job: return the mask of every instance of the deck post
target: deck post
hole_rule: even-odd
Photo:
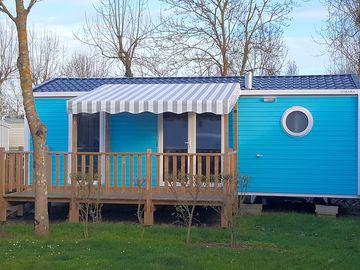
[[[154,221],[154,216],[152,198],[152,158],[151,149],[147,149],[146,160],[146,187],[145,194],[144,215],[144,226],[149,226],[153,225]]]
[[[74,178],[77,173],[77,164],[78,162],[77,157],[78,159],[77,152],[77,125],[78,127],[77,119],[77,115],[72,115],[72,144],[71,163],[71,178],[70,176],[71,182],[71,189],[73,194],[77,193],[76,192],[76,181]]]
[[[0,148],[0,222],[5,222],[7,218],[7,202],[4,197],[5,193],[5,150],[4,148]]]
[[[69,222],[72,223],[78,223],[79,221],[79,216],[80,218],[79,211],[79,207],[77,203],[76,202],[75,198],[72,198],[69,204]]]

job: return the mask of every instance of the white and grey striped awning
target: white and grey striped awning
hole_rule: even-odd
[[[208,112],[216,114],[228,114],[236,103],[240,95],[240,85],[237,83],[206,83],[202,84],[110,84],[101,86],[92,91],[72,99],[68,101],[68,110],[69,114],[88,113],[105,112],[113,114],[124,112],[136,113],[149,112],[158,114],[166,112],[181,113],[190,112],[203,113]]]

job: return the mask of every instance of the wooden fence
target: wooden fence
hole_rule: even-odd
[[[181,192],[185,192],[187,188],[191,189],[198,188],[204,193],[219,192],[222,186],[223,175],[236,174],[236,152],[222,153],[198,153],[194,154],[184,153],[153,153],[149,151],[140,153],[91,153],[79,152],[75,153],[65,152],[49,152],[47,162],[48,192],[67,192],[76,189],[76,182],[79,177],[85,178],[90,186],[98,186],[104,193],[136,192],[143,188],[151,189],[153,193]],[[33,156],[31,152],[21,151],[3,151],[2,160],[5,171],[4,176],[4,194],[26,191],[35,191],[32,179],[32,168]]]

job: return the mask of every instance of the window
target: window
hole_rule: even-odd
[[[99,152],[99,113],[91,114],[82,113],[78,114],[78,118],[77,139],[77,152]]]
[[[99,152],[99,122],[100,118],[98,113],[90,114],[82,113],[77,115],[77,152]],[[94,155],[93,160],[93,173],[98,173],[98,167],[99,157]],[[85,158],[85,170],[87,174],[90,170],[89,166],[90,162],[90,157],[87,155]],[[78,157],[78,172],[81,172],[82,168],[82,158],[80,154]]]
[[[221,116],[216,114],[208,113],[201,114],[196,114],[196,153],[221,153]],[[214,174],[215,163],[215,159],[212,155],[210,158],[210,173]],[[206,173],[206,158],[204,155],[201,162],[202,166],[201,170],[203,175],[207,174]],[[218,168],[221,168],[221,160],[219,157],[218,162]],[[197,168],[196,170],[198,173],[200,164],[197,164]]]
[[[305,136],[312,130],[313,124],[313,119],[312,115],[309,110],[303,107],[298,106],[294,106],[285,111],[282,117],[282,126],[284,130],[288,135],[296,137],[301,137]]]
[[[188,151],[188,114],[186,113],[181,114],[169,113],[163,113],[163,126],[164,142],[163,144],[164,152],[174,152],[183,153]]]
[[[221,153],[221,116],[210,113],[204,113],[202,114],[197,114],[196,121],[196,152],[199,153]]]

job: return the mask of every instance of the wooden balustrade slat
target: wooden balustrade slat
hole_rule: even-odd
[[[151,193],[152,185],[153,176],[152,173],[152,160],[151,149],[148,149],[147,152],[145,160],[146,160],[146,197],[150,195],[148,194]]]
[[[135,187],[134,182],[134,156],[131,154],[129,158],[130,162],[130,169],[129,167],[130,173],[129,171],[130,175],[130,189],[133,190],[134,190],[134,185]]]
[[[21,178],[20,180],[21,174],[21,162],[20,164],[21,155],[23,154],[17,153],[15,155],[15,184],[16,192],[20,192],[21,190]]]
[[[72,153],[71,158],[71,173],[72,175],[70,179],[71,179],[71,184],[72,192],[75,194],[77,186],[76,176],[78,172],[77,165],[78,161],[77,160],[78,156],[77,153]]]
[[[63,189],[66,193],[67,189],[68,179],[69,174],[68,167],[68,154],[64,154],[63,163],[64,161],[64,167],[63,184]]]
[[[9,157],[8,168],[9,173],[8,176],[8,182],[9,192],[13,192],[14,188],[14,183],[15,177],[14,172],[15,174],[14,168],[15,170],[15,154],[9,154],[8,157]]]
[[[116,153],[114,156],[114,183],[113,190],[116,191],[118,187],[118,156]]]
[[[60,191],[60,156],[61,155],[57,154],[55,156],[56,161],[55,159],[56,167],[56,188],[55,186],[56,191]]]
[[[90,192],[94,192],[94,157],[93,155],[89,155],[89,159],[88,174],[89,184]]]
[[[122,176],[122,184],[121,188],[123,191],[126,187],[126,155],[122,155],[122,172],[121,170]]]
[[[159,192],[160,192],[160,178],[161,174],[160,169],[160,156],[156,156],[156,191]]]
[[[210,192],[210,177],[211,167],[210,169],[211,163],[210,156],[206,156],[206,175],[205,173],[206,179],[206,191],[209,192]]]
[[[194,192],[194,155],[190,155],[189,158],[189,177],[190,191],[191,193]]]
[[[47,186],[48,192],[51,192],[52,190],[52,155],[53,154],[49,153],[47,155],[47,160],[46,165],[47,169],[48,187]]]
[[[214,158],[214,187],[215,191],[217,191],[219,186],[219,158],[220,157],[216,156]]]
[[[143,187],[142,170],[142,157],[139,153],[139,155],[137,155],[137,183],[139,188],[142,188]]]
[[[175,156],[172,156],[172,164],[173,166],[172,171],[173,169],[172,174],[172,180],[171,184],[173,189],[176,189],[177,185],[178,178],[177,161],[177,156],[173,155]]]
[[[105,160],[106,158],[106,163],[105,180],[105,191],[108,192],[110,191],[110,156],[108,155],[106,155]]]
[[[86,156],[87,155],[83,154],[81,156],[81,174],[84,180],[85,180],[86,174]]]
[[[202,156],[197,156],[197,160],[198,158],[197,163],[198,163],[197,166],[197,173],[199,177],[202,175]]]
[[[97,179],[98,183],[97,184],[99,191],[101,191],[102,185],[103,174],[102,167],[102,155],[97,155],[97,173],[98,171]]]
[[[4,186],[5,190],[5,193],[8,193],[10,189],[9,184],[9,154],[5,153],[4,156],[5,154],[5,165],[4,163],[5,169],[5,177],[4,175],[5,179],[4,179],[5,181],[5,186],[4,184],[5,188]]]
[[[236,178],[237,176],[237,165],[236,167],[237,163],[237,156],[236,154],[232,154],[232,159],[233,163],[232,168],[232,172],[235,176]]]
[[[181,184],[181,190],[182,192],[186,192],[186,164],[185,166],[186,162],[186,156],[182,156],[180,157],[181,169],[180,168],[181,176],[180,180]]]
[[[165,192],[168,192],[168,188],[169,174],[169,156],[165,156],[164,159],[164,177],[163,181],[164,181]]]
[[[24,153],[25,158],[24,163],[24,190],[27,191],[28,191],[29,187],[29,153]]]

